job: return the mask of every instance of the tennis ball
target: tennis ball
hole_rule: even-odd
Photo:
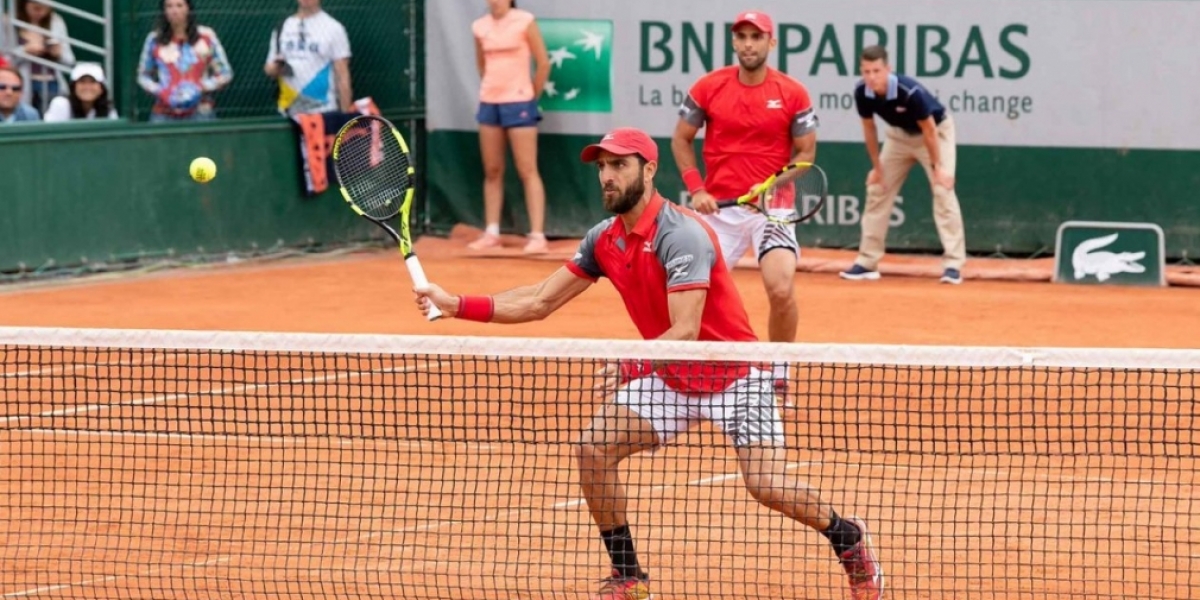
[[[189,171],[192,178],[197,182],[202,183],[206,183],[215,178],[217,168],[214,162],[210,159],[206,157],[198,157],[193,160],[190,166]]]

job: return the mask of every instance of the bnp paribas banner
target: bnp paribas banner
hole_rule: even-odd
[[[1200,31],[1200,2],[1141,0],[907,0],[899,3],[874,0],[757,0],[752,5],[710,0],[625,0],[606,2],[575,0],[520,0],[519,6],[535,13],[551,57],[551,76],[542,99],[544,132],[593,135],[618,125],[640,126],[658,137],[669,137],[677,119],[675,109],[695,80],[709,70],[735,62],[728,36],[729,24],[740,10],[755,8],[767,12],[776,20],[778,44],[770,63],[807,85],[822,119],[822,140],[860,141],[862,128],[852,102],[860,50],[867,45],[882,44],[889,50],[895,70],[916,77],[956,115],[960,143],[976,145],[1117,148],[1200,149],[1200,71],[1191,37]],[[478,81],[469,24],[487,8],[483,0],[430,0],[427,6],[428,122],[430,129],[473,130]]]

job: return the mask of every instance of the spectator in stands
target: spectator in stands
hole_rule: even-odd
[[[9,60],[11,49],[8,42],[8,32],[10,25],[10,21],[7,14],[0,10],[0,68],[11,67]]]
[[[0,67],[0,124],[5,124],[17,122],[35,122],[40,120],[40,116],[36,110],[21,100],[24,83],[23,77],[17,69],[10,67]]]
[[[484,177],[485,232],[468,246],[472,251],[500,247],[500,222],[504,199],[503,194],[506,144],[511,147],[515,166],[524,188],[526,206],[530,221],[530,231],[524,251],[530,254],[545,253],[548,249],[544,233],[545,193],[537,162],[537,125],[541,118],[538,102],[550,72],[550,63],[545,43],[532,13],[516,8],[515,0],[488,0],[489,12],[472,23],[477,67],[481,78],[479,107],[477,112]],[[537,64],[536,72],[531,74],[531,61]]]
[[[322,10],[320,0],[298,0],[298,11],[286,19],[272,35],[264,71],[268,77],[277,78],[279,83],[278,105],[280,112],[289,115],[340,111],[346,113],[354,111],[349,64],[351,49],[346,31],[342,24]]]
[[[53,99],[45,115],[45,122],[60,122],[74,120],[109,119],[116,120],[118,115],[110,100],[102,66],[94,62],[80,62],[72,69],[69,95],[65,97],[60,96]]]
[[[62,17],[49,6],[35,0],[17,0],[16,21],[29,24],[51,32],[49,36],[37,31],[21,28],[17,29],[17,43],[25,53],[43,60],[69,67],[75,64],[75,58],[69,40],[68,30]],[[66,84],[59,70],[31,60],[13,57],[16,65],[21,71],[26,83],[22,99],[43,113],[47,110],[51,100],[65,90]]]
[[[211,28],[198,25],[193,10],[193,0],[161,0],[157,28],[146,37],[139,66],[137,82],[145,91],[156,98],[150,118],[152,122],[193,120],[193,121],[216,119],[213,94],[230,83],[233,75],[229,60],[216,34]]]

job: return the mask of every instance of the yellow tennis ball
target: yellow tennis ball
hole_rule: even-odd
[[[206,183],[215,178],[217,169],[216,164],[210,159],[206,157],[198,157],[192,161],[189,170],[191,177],[196,181],[200,183]]]

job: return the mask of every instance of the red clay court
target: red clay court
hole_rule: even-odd
[[[636,338],[617,295],[603,282],[545,322],[516,326],[424,321],[413,307],[400,257],[383,251],[334,258],[216,268],[16,289],[0,294],[5,325],[455,336],[403,351],[411,338],[358,338],[242,336],[271,349],[211,350],[4,347],[3,474],[0,497],[8,521],[0,534],[0,596],[78,598],[247,597],[580,598],[595,588],[607,559],[578,493],[570,447],[599,402],[587,393],[595,367],[628,347],[593,341],[529,342],[519,357],[497,337]],[[1200,522],[1196,518],[1196,370],[871,365],[830,360],[799,367],[799,405],[786,412],[791,472],[822,490],[829,502],[868,518],[889,575],[889,598],[1194,598],[1200,586],[1191,571],[1200,554]],[[830,272],[801,272],[795,280],[802,311],[799,341],[816,345],[803,352],[870,357],[1004,357],[1001,350],[863,349],[842,344],[1035,347],[1092,348],[1194,348],[1200,336],[1200,306],[1194,289],[1089,287],[979,279],[951,287],[923,277],[886,276],[881,282],[847,283]],[[624,470],[639,549],[660,598],[844,597],[844,577],[821,537],[754,504],[741,485],[733,455],[712,428],[700,427],[658,452],[629,460]],[[551,260],[464,259],[449,240],[422,240],[417,247],[431,279],[453,291],[493,292],[540,279],[558,266]],[[755,272],[734,272],[757,331],[764,334],[766,302]],[[206,333],[159,338],[203,347]]]

